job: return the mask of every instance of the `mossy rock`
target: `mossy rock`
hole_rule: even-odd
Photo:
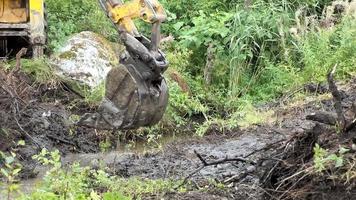
[[[85,31],[74,35],[70,38],[68,40],[64,46],[50,59],[55,69],[57,74],[72,87],[72,89],[81,94],[88,91],[88,88],[94,90],[102,84],[105,79],[108,72],[110,71],[112,67],[118,66],[119,62],[119,55],[126,49],[123,45],[110,42],[100,35],[89,31]]]

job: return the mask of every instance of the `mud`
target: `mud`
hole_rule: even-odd
[[[124,177],[138,176],[143,178],[158,179],[163,179],[168,178],[178,180],[187,175],[201,165],[200,161],[194,153],[196,151],[208,160],[215,160],[223,158],[227,156],[232,158],[237,157],[242,157],[250,153],[282,138],[283,137],[272,132],[266,134],[264,133],[260,134],[258,130],[255,130],[239,136],[218,136],[214,135],[203,138],[199,138],[169,143],[163,149],[144,153],[127,153],[113,152],[105,154],[76,154],[68,155],[63,159],[64,163],[80,162],[82,165],[87,166],[97,167],[101,164],[105,164],[112,170],[111,173]],[[239,167],[244,167],[234,164],[226,164],[216,167],[208,167],[202,170],[200,174],[195,177],[203,179],[210,178],[224,178],[235,175],[240,172]]]
[[[78,162],[82,165],[97,168],[103,165],[107,166],[109,173],[127,178],[136,177],[151,179],[165,179],[182,180],[198,168],[203,165],[202,161],[198,158],[197,153],[207,162],[213,162],[220,159],[228,158],[245,157],[252,153],[247,159],[254,161],[256,165],[240,162],[228,162],[217,165],[204,167],[201,171],[189,177],[189,190],[184,193],[171,192],[162,194],[148,195],[145,199],[271,199],[281,196],[269,191],[276,189],[276,183],[287,176],[297,172],[297,168],[305,165],[312,165],[313,149],[315,143],[321,143],[323,147],[337,150],[340,144],[334,128],[305,119],[309,115],[320,111],[334,112],[333,101],[331,97],[326,95],[322,98],[311,95],[299,103],[290,104],[285,98],[278,105],[274,105],[272,109],[277,113],[275,123],[255,125],[243,130],[237,129],[224,133],[212,128],[207,135],[202,138],[190,136],[167,137],[158,142],[164,147],[157,149],[137,148],[131,151],[120,149],[106,153],[100,153],[100,142],[106,138],[93,130],[74,126],[70,118],[73,114],[79,115],[88,111],[86,105],[79,104],[74,108],[69,104],[79,97],[63,87],[53,89],[43,88],[39,94],[34,94],[34,100],[19,104],[19,108],[14,110],[13,104],[1,104],[0,123],[2,138],[0,142],[0,151],[16,150],[19,160],[25,167],[21,178],[24,178],[23,191],[31,191],[31,187],[41,178],[45,171],[30,158],[44,147],[50,150],[59,149],[62,154],[64,164]],[[300,195],[301,199],[337,199],[334,194],[340,193],[339,199],[355,199],[356,195],[352,192],[355,184],[350,187],[344,184],[331,185],[330,180],[317,176],[309,176],[293,188],[294,194],[303,193],[306,186],[316,195]],[[349,109],[356,100],[356,79],[340,85],[343,96],[342,106],[345,110]],[[211,184],[211,180],[221,183],[226,183],[224,189],[218,188]],[[24,139],[28,145],[21,147],[17,146],[16,141]],[[311,85],[309,90],[315,93],[325,93]],[[285,147],[290,144],[293,151],[285,151]],[[266,148],[280,140],[285,142]],[[287,195],[280,199],[295,199]],[[0,90],[0,95],[7,93]],[[281,161],[287,165],[277,163]]]
[[[36,164],[31,157],[38,153],[42,148],[46,148],[50,150],[59,149],[62,155],[73,152],[80,153],[99,152],[99,142],[101,138],[97,136],[94,130],[74,126],[73,122],[69,119],[72,113],[65,107],[69,105],[60,101],[62,100],[68,102],[69,99],[73,99],[73,93],[64,89],[60,84],[54,89],[44,85],[35,90],[31,84],[26,81],[27,79],[26,75],[15,71],[7,72],[0,71],[0,132],[1,136],[0,145],[0,150],[4,152],[15,152],[18,160],[24,167],[20,176],[25,179],[36,176],[34,169]],[[21,146],[16,143],[21,140],[25,140],[26,146]],[[46,99],[48,94],[60,93],[61,95],[53,95],[51,99]],[[56,96],[62,96],[61,100],[57,100]]]

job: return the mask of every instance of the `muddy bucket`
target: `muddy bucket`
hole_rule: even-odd
[[[105,96],[100,105],[96,113],[88,113],[84,115],[78,123],[78,125],[83,126],[106,130],[124,129],[133,129],[146,126],[151,126],[157,124],[163,116],[167,106],[168,100],[168,91],[167,84],[164,78],[162,77],[153,81],[149,78],[152,74],[151,70],[141,63],[134,62],[136,63],[130,64],[132,62],[121,64],[117,67],[112,68],[108,74],[106,80]]]

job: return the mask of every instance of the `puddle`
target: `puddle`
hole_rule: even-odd
[[[183,142],[193,138],[198,138],[198,136],[192,136],[191,133],[187,134],[179,134],[171,133],[173,134],[168,134],[162,135],[158,138],[153,138],[152,140],[140,139],[130,143],[118,143],[115,150],[119,153],[130,153],[141,154],[149,151],[153,151],[161,149],[168,144],[174,142]]]

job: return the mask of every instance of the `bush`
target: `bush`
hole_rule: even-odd
[[[334,65],[338,65],[338,74],[342,79],[349,78],[351,74],[355,72],[356,60],[355,61],[356,51],[356,23],[354,19],[346,17],[342,21],[341,23],[331,29],[325,29],[318,32],[310,32],[300,43],[301,54],[304,65],[301,76],[303,77],[303,83],[311,80],[316,82],[325,81],[325,77],[328,71],[332,69]]]
[[[117,32],[116,31],[105,14],[101,9],[99,3],[95,0],[63,0],[59,1],[55,0],[48,0],[46,1],[48,16],[48,26],[49,48],[52,50],[60,47],[67,37],[75,33],[87,30],[102,34],[104,36],[112,40],[116,40],[117,36]]]

